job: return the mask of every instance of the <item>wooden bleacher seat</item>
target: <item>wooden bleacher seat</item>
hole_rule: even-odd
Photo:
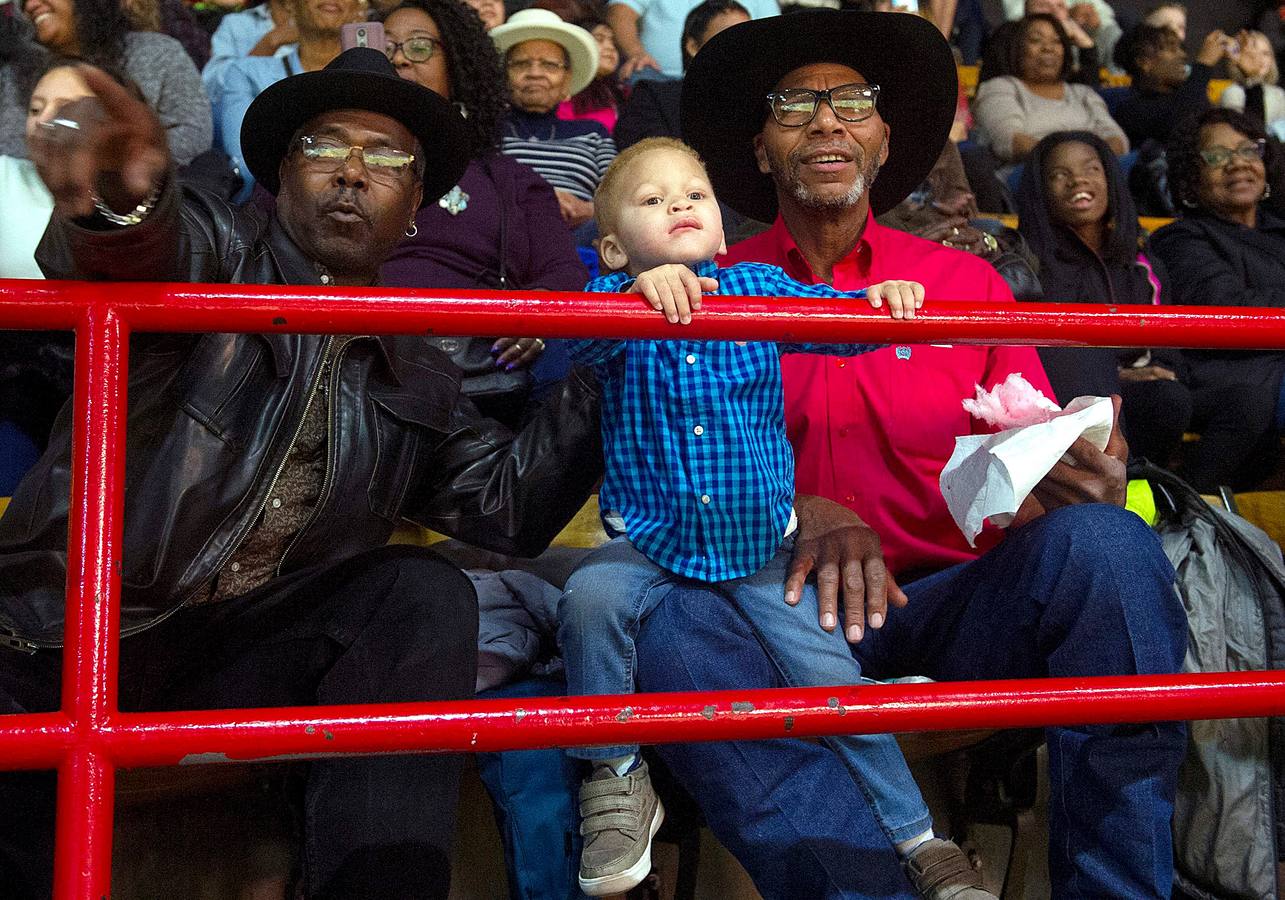
[[[1148,232],[1152,232],[1173,222],[1173,218],[1141,216],[1138,219],[1139,226]],[[1004,213],[995,213],[979,212],[978,218],[998,220],[1008,227],[1013,228],[1018,228],[1018,218],[1016,214]]]

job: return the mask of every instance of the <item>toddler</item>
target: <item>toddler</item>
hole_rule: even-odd
[[[600,494],[604,523],[618,536],[592,553],[570,577],[559,606],[559,636],[571,695],[633,693],[635,641],[640,623],[676,583],[689,579],[711,584],[750,621],[791,685],[851,684],[860,680],[860,669],[841,632],[818,629],[816,590],[809,586],[793,607],[782,602],[796,523],[793,507],[794,460],[785,432],[779,353],[800,351],[853,356],[877,348],[869,345],[802,345],[713,341],[580,340],[571,342],[571,357],[594,368],[603,389],[602,423],[607,468]],[[589,291],[641,293],[672,322],[689,322],[703,290],[735,295],[866,298],[876,309],[886,300],[893,317],[911,317],[924,300],[921,284],[889,281],[852,294],[793,281],[778,267],[746,263],[720,270],[711,260],[725,248],[720,212],[703,165],[692,149],[670,138],[647,139],[621,153],[606,173],[595,196],[602,260],[615,273],[590,282]],[[627,891],[650,871],[650,842],[665,816],[636,745],[568,749],[595,764],[579,796],[584,840],[579,879],[583,892],[596,896]],[[930,815],[891,734],[829,739],[864,789],[882,826],[916,875],[914,853],[926,844],[947,845],[932,836]],[[979,891],[949,894],[961,899],[993,896]]]

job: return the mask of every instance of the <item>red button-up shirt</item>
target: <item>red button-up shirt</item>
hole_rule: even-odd
[[[905,344],[893,346],[852,358],[792,354],[782,358],[788,434],[796,455],[796,488],[799,493],[821,495],[852,508],[880,535],[887,564],[894,573],[939,569],[975,558],[1000,540],[1000,530],[988,526],[978,538],[978,549],[970,548],[948,513],[937,479],[954,449],[954,437],[988,430],[963,410],[961,400],[973,396],[975,383],[989,388],[1017,371],[1050,397],[1054,396],[1035,350],[1029,347],[994,347]],[[871,216],[856,247],[833,270],[834,287],[849,291],[888,279],[916,280],[925,285],[927,306],[950,302],[1013,301],[1007,285],[991,266],[977,257],[880,225]],[[777,265],[802,283],[818,281],[780,217],[769,231],[731,247],[727,263],[754,261]]]

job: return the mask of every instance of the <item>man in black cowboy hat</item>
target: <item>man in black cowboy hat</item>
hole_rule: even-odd
[[[579,507],[600,471],[596,395],[573,376],[517,436],[479,415],[460,394],[459,373],[421,338],[267,334],[138,335],[131,345],[122,582],[121,707],[128,709],[197,709],[452,699],[471,696],[476,676],[477,616],[473,589],[463,574],[423,548],[385,545],[403,515],[501,553],[537,553]],[[83,70],[100,103],[67,106],[31,149],[58,206],[38,255],[48,277],[303,285],[368,285],[422,203],[434,201],[459,179],[468,160],[460,119],[445,99],[398,76],[382,52],[354,48],[320,71],[283,80],[260,94],[246,116],[242,143],[255,178],[277,197],[268,217],[177,186],[160,122],[101,71]],[[304,842],[298,891],[310,897],[443,897],[447,894],[459,757],[420,754],[310,763],[300,807]],[[17,490],[0,528],[0,713],[55,709],[63,625],[71,422],[64,414],[45,455]],[[0,816],[0,859],[6,899],[50,896],[52,777],[42,775],[0,780],[5,816]]]
[[[1082,441],[1070,449],[1077,465],[1055,465],[1006,534],[991,534],[984,553],[969,549],[951,521],[935,481],[956,436],[972,429],[959,404],[977,381],[989,386],[1022,366],[1037,383],[1044,380],[1034,351],[1023,349],[902,346],[854,358],[784,362],[788,425],[795,449],[797,489],[826,496],[850,512],[849,539],[864,546],[862,564],[845,566],[825,544],[816,545],[821,627],[843,627],[864,670],[879,679],[922,674],[941,680],[1177,672],[1183,659],[1187,626],[1159,540],[1141,519],[1124,509],[1126,447],[1116,428],[1104,453]],[[957,94],[950,51],[931,25],[913,16],[817,11],[735,26],[708,42],[688,70],[682,103],[685,138],[706,158],[718,197],[742,214],[775,223],[768,232],[732,248],[729,259],[777,264],[798,280],[847,285],[888,276],[923,281],[929,299],[1012,299],[1002,281],[984,262],[965,253],[880,227],[872,217],[901,201],[927,174],[947,137]],[[744,862],[764,896],[904,896],[893,859],[871,836],[865,798],[846,771],[812,746],[784,741],[773,745],[669,745],[660,752],[700,801],[713,828]],[[1173,879],[1170,827],[1177,772],[1185,748],[1182,724],[1050,728],[1050,877],[1055,897],[1167,897]],[[734,689],[774,678],[752,639],[724,606],[676,593],[649,619],[637,646],[642,690]],[[924,892],[932,873],[911,871],[917,887]],[[795,575],[806,571],[807,549],[799,548]]]

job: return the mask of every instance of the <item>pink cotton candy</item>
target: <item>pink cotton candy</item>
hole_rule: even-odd
[[[1035,388],[1019,373],[1011,373],[1003,383],[997,384],[989,393],[980,385],[976,385],[976,399],[963,399],[962,404],[965,411],[999,429],[1007,429],[1045,423],[1061,413],[1060,407]]]

